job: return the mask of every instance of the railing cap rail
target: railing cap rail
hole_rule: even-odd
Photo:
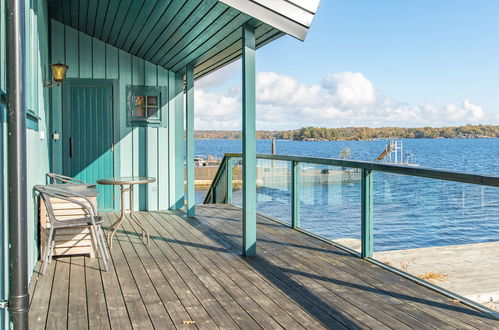
[[[404,175],[427,178],[489,186],[495,187],[499,187],[499,176],[481,175],[453,171],[411,166],[386,164],[377,162],[373,162],[328,158],[308,157],[304,156],[286,155],[257,154],[257,159],[262,159],[294,162],[343,167],[355,168]],[[242,158],[242,153],[226,153],[223,158]]]

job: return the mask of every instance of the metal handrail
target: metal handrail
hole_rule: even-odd
[[[308,157],[304,156],[284,155],[257,154],[257,159],[275,160],[323,165],[354,168],[405,175],[427,178],[482,185],[499,187],[499,176],[481,175],[460,172],[456,171],[442,170],[430,168],[396,165],[373,162],[327,158]],[[237,153],[226,153],[223,158],[241,158],[243,154]]]
[[[222,178],[224,171],[226,170],[227,160],[233,157],[232,154],[226,154],[222,159],[211,185],[206,195],[205,199],[203,203],[205,204],[209,204],[214,202],[214,198],[216,198],[215,194],[214,193],[216,189]],[[215,201],[215,203],[219,203],[226,202],[228,201]]]

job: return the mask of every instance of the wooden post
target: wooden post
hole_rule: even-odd
[[[242,85],[243,125],[242,129],[243,133],[243,233],[243,256],[255,256],[256,252],[256,91],[255,52],[256,48],[255,35],[255,27],[245,23],[242,27]]]
[[[299,228],[300,224],[300,163],[296,161],[292,161],[291,172],[292,170],[292,228]]]
[[[193,65],[188,65],[186,68],[186,162],[187,196],[187,215],[191,217],[195,216],[195,190],[194,159],[194,84],[194,69]]]
[[[231,157],[227,158],[226,166],[227,186],[227,203],[232,203],[232,198],[233,188],[232,181],[233,177],[232,172],[232,166],[233,162]]]
[[[373,210],[373,181],[372,172],[367,169],[362,169],[361,184],[361,228],[361,254],[362,258],[369,258],[373,256]]]

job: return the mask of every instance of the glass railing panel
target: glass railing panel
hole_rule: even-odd
[[[497,257],[499,249],[499,188],[384,173],[374,172],[374,257],[378,260],[461,295],[481,303],[488,304],[499,299],[499,261]]]
[[[264,214],[285,222],[291,223],[291,166],[289,162],[285,161],[276,161],[261,159],[257,159],[256,176],[256,206],[257,212]],[[233,158],[233,194],[232,203],[238,206],[242,207],[242,162],[241,158]]]
[[[301,216],[300,227],[313,233],[334,241],[360,252],[361,196],[361,174],[359,170],[355,169],[304,163],[300,163],[300,209]]]
[[[233,191],[232,204],[234,204],[240,207],[242,207],[242,159],[240,158],[231,158],[232,160],[232,185]]]
[[[271,160],[261,159],[257,159],[256,174],[256,204],[257,212],[267,215],[290,224],[291,222],[291,171],[291,163],[286,161]]]

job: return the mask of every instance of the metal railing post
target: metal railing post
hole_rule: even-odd
[[[361,253],[362,258],[369,258],[373,256],[373,187],[373,176],[371,170],[366,169],[362,169],[361,182]]]
[[[292,161],[292,191],[292,228],[299,228],[300,224],[300,163],[296,161]]]
[[[227,183],[226,181],[227,187],[226,186],[227,191],[227,203],[232,203],[233,184],[232,183],[233,179],[232,168],[232,158],[228,157],[226,163],[226,169]]]

